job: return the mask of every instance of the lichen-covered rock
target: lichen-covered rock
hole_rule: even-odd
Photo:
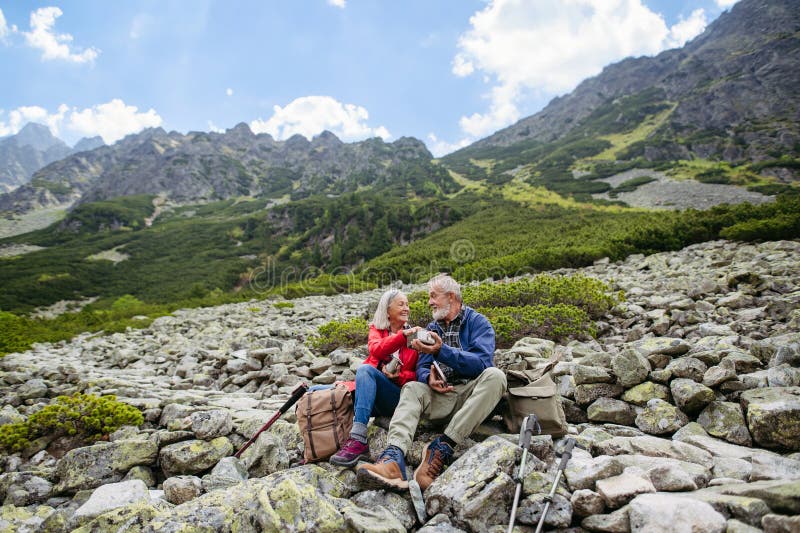
[[[751,446],[752,440],[746,425],[743,412],[740,404],[731,402],[711,402],[699,415],[697,421],[705,430],[710,435],[721,438],[732,443],[745,446]]]
[[[648,381],[639,384],[629,389],[621,396],[621,400],[637,406],[645,406],[651,399],[660,399],[668,402],[670,398],[670,390],[664,385]]]
[[[197,411],[191,414],[191,430],[198,439],[207,440],[229,435],[233,427],[231,412],[227,410],[209,410],[207,411]]]
[[[741,401],[746,413],[747,425],[754,440],[762,446],[770,448],[784,448],[794,451],[800,450],[800,387],[759,389],[742,392]]]
[[[77,529],[72,530],[72,533],[92,533],[116,531],[124,531],[128,533],[149,533],[153,530],[149,526],[151,519],[161,512],[168,512],[172,505],[160,499],[148,499],[107,511]],[[58,515],[54,513],[46,521],[42,533],[53,533],[68,530],[66,521],[60,522],[51,520]]]
[[[176,507],[167,513],[161,513],[150,520],[149,527],[157,531],[183,531],[206,530],[218,532],[305,531],[318,531],[333,532],[345,530],[347,526],[343,517],[330,500],[312,485],[284,476],[273,475],[265,478],[252,479],[224,490],[208,493]]]
[[[379,505],[365,506],[349,505],[343,508],[342,513],[350,529],[355,531],[367,533],[375,532],[388,533],[405,533],[407,529],[398,517],[394,516],[391,511]]]
[[[636,497],[629,505],[629,519],[632,532],[663,533],[670,533],[676,531],[701,531],[705,533],[723,533],[726,528],[726,518],[716,511],[707,503],[684,496],[660,494],[643,494]]]
[[[672,434],[688,422],[688,417],[674,406],[662,400],[656,399],[652,399],[647,405],[637,416],[635,420],[636,426],[644,432],[655,435]]]
[[[692,445],[648,435],[649,436],[621,437],[615,437],[597,443],[592,447],[593,453],[611,455],[636,454],[657,457],[671,458],[707,466],[712,459],[712,455],[707,451]]]
[[[701,411],[707,405],[715,399],[714,391],[708,387],[691,379],[683,378],[672,379],[670,386],[670,390],[675,403],[680,410],[687,414],[693,415]]]
[[[728,381],[736,380],[737,376],[735,368],[733,364],[730,360],[725,359],[721,361],[719,365],[711,367],[704,373],[702,381],[703,384],[709,387],[716,387]]]
[[[507,514],[504,503],[509,503],[513,497],[515,484],[511,476],[515,465],[522,452],[519,447],[498,436],[492,436],[471,448],[445,470],[439,477],[425,492],[427,514],[431,516],[443,512],[453,517],[456,523],[468,524],[474,530],[484,529],[490,525],[503,522],[502,516]]]
[[[763,517],[761,524],[765,533],[792,533],[800,531],[800,516],[789,516],[774,514],[768,514]]]
[[[773,512],[789,515],[800,515],[800,480],[787,481],[781,480],[759,481],[749,483],[724,485],[706,489],[704,492],[713,492],[737,496],[744,496],[763,500]]]
[[[201,479],[195,476],[181,475],[183,476],[175,476],[167,478],[163,483],[164,497],[167,502],[178,505],[188,502],[201,495],[203,491]]]
[[[223,457],[208,475],[203,476],[202,481],[203,490],[207,492],[218,489],[226,488],[239,483],[248,479],[248,472],[240,460],[235,457]]]
[[[3,505],[0,509],[0,531],[19,532],[27,531],[30,532],[38,531],[40,527],[54,512],[53,508],[45,505],[32,507],[18,507],[11,505]]]
[[[702,465],[691,462],[665,457],[654,457],[638,454],[622,455],[614,457],[617,462],[622,468],[635,467],[647,473],[651,479],[659,473],[668,470],[681,470],[689,477],[694,485],[699,488],[705,487],[708,483],[711,477],[710,470],[711,465]],[[683,480],[684,476],[677,474],[673,477]]]
[[[647,358],[654,354],[660,354],[672,356],[679,356],[689,351],[690,345],[682,339],[663,337],[655,337],[640,340],[632,343],[632,347],[640,354]]]
[[[633,425],[636,415],[632,406],[623,401],[617,400],[610,398],[600,397],[587,408],[587,415],[589,420],[593,422],[608,422],[625,425]]]
[[[0,475],[0,500],[6,505],[13,505],[19,507],[37,504],[42,504],[46,502],[52,494],[53,490],[53,484],[48,480],[35,475],[31,472],[9,472]]]
[[[78,490],[93,489],[103,484],[120,481],[131,468],[138,465],[148,465],[154,462],[159,451],[156,446],[151,440],[123,440],[118,442],[98,443],[91,446],[73,449],[66,453],[58,463],[56,469],[56,474],[59,480],[53,491],[57,493],[70,493]]]
[[[614,373],[617,377],[617,383],[627,388],[637,385],[645,380],[651,370],[651,365],[645,356],[634,350],[624,350],[612,359],[612,368]]]
[[[759,526],[764,515],[770,513],[770,509],[763,500],[756,498],[741,496],[736,496],[704,491],[700,491],[692,496],[708,503],[717,511],[727,518],[730,517],[738,519],[752,526]]]
[[[279,419],[269,430],[261,433],[257,439],[241,456],[241,461],[252,477],[263,477],[288,468],[291,463],[302,458],[302,439],[297,428],[297,424],[290,424]],[[259,420],[244,425],[242,431],[248,435],[255,434],[264,423]]]
[[[194,440],[175,443],[162,448],[159,453],[159,461],[166,477],[178,475],[188,475],[200,473],[212,467],[221,459],[233,453],[233,446],[227,437],[219,437],[210,441]]]
[[[555,343],[550,340],[531,337],[526,337],[517,341],[508,351],[523,358],[547,359],[551,357],[555,347]]]

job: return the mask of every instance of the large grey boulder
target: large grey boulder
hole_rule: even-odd
[[[614,437],[597,443],[592,446],[592,450],[595,454],[608,455],[632,455],[636,454],[657,457],[671,458],[707,466],[712,461],[712,454],[698,447],[682,442],[670,440],[648,435],[649,436],[623,437]]]
[[[739,403],[727,402],[711,402],[698,416],[697,421],[705,430],[710,435],[721,438],[736,445],[752,446],[752,440],[746,425],[743,412]]]
[[[632,343],[632,348],[637,352],[647,358],[655,354],[660,354],[672,356],[679,356],[688,352],[691,347],[687,342],[682,339],[663,337],[654,337],[640,340]]]
[[[708,533],[723,533],[726,529],[726,519],[709,504],[689,497],[658,493],[660,494],[643,494],[636,497],[629,505],[629,516],[631,532],[654,533],[671,533],[677,531],[694,531]]]
[[[581,521],[581,526],[586,529],[593,532],[614,533],[630,533],[629,506],[625,506],[609,514],[588,516]]]
[[[575,388],[575,401],[582,406],[587,406],[596,400],[601,397],[607,397],[614,398],[619,396],[624,392],[624,388],[619,385],[607,383],[593,383],[591,384],[577,385]]]
[[[428,515],[432,516],[442,512],[449,515],[458,523],[465,525],[474,530],[485,530],[491,525],[503,522],[507,515],[506,505],[510,503],[514,492],[515,484],[511,477],[515,465],[522,452],[519,447],[498,436],[492,436],[469,449],[443,472],[425,492],[426,508]]]
[[[564,475],[571,490],[587,489],[594,490],[598,480],[621,474],[623,470],[623,466],[618,462],[616,457],[604,456],[599,456],[594,458],[587,452],[576,448],[573,452],[573,456],[565,468]]]
[[[543,523],[549,528],[564,528],[568,527],[572,519],[573,509],[570,499],[561,494],[556,493],[553,497],[547,514]],[[530,495],[520,502],[517,515],[517,523],[535,526],[540,522],[546,503],[546,494],[544,493]]]
[[[636,415],[634,410],[631,405],[623,401],[610,398],[601,397],[594,401],[587,409],[587,415],[589,420],[593,422],[608,422],[625,425],[633,425]]]
[[[73,449],[66,453],[58,463],[56,467],[56,475],[59,480],[53,490],[57,493],[70,493],[80,490],[93,489],[103,484],[120,481],[131,468],[138,465],[149,465],[155,462],[158,452],[156,445],[151,440],[123,440],[115,442],[99,443],[91,446]]]
[[[756,389],[743,392],[741,396],[741,402],[746,414],[747,424],[753,438],[759,445],[769,448],[784,448],[794,451],[800,450],[800,387],[788,387],[784,388]]]
[[[379,507],[388,510],[392,517],[399,520],[405,530],[411,529],[416,524],[417,520],[412,504],[408,499],[396,493],[383,491],[363,491],[356,494],[350,498],[350,502],[359,507],[365,509],[372,509]]]
[[[139,502],[148,501],[150,496],[147,486],[141,480],[127,481],[103,485],[94,490],[88,500],[75,511],[74,518],[82,519],[87,518],[94,518],[110,510]]]
[[[670,397],[670,392],[669,388],[662,384],[654,383],[650,381],[646,381],[635,386],[629,389],[621,396],[621,400],[640,407],[645,406],[651,399],[657,399],[669,401]]]
[[[185,441],[171,444],[162,448],[159,452],[159,461],[166,477],[178,475],[196,474],[204,471],[212,467],[221,459],[233,453],[233,446],[227,437],[219,437],[210,441],[198,440]]]

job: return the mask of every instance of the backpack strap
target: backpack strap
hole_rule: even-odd
[[[311,449],[312,457],[317,457],[316,451],[315,449],[312,428],[312,413],[311,409],[312,403],[310,396],[307,403],[307,426],[306,431],[308,435],[308,438]],[[313,393],[308,394],[314,394]]]

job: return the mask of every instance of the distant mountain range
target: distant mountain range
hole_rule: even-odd
[[[17,134],[0,139],[0,191],[5,192],[28,182],[35,172],[48,164],[78,152],[90,150],[105,145],[101,137],[83,138],[72,148],[52,134],[49,128],[43,125],[35,123],[27,123]]]
[[[407,137],[388,144],[378,138],[347,144],[328,131],[310,140],[298,135],[281,142],[266,134],[255,135],[245,123],[221,133],[192,132],[184,134],[152,128],[108,146],[70,154],[64,144],[51,137],[46,141],[42,126],[30,125],[14,138],[2,140],[2,150],[16,149],[14,178],[3,178],[8,187],[22,185],[33,168],[49,163],[34,173],[29,183],[0,198],[0,211],[22,212],[42,206],[70,205],[134,194],[159,194],[178,202],[198,202],[245,196],[298,199],[316,194],[340,194],[349,191],[395,189],[407,195],[452,192],[460,187],[452,176],[499,185],[516,178],[584,201],[611,188],[602,179],[630,168],[681,169],[682,176],[710,182],[743,185],[772,194],[798,181],[800,146],[800,7],[797,0],[742,0],[683,48],[666,51],[654,57],[629,58],[605,68],[599,75],[584,81],[571,94],[554,99],[544,110],[435,162],[422,141]],[[20,138],[40,138],[36,143],[20,144]],[[0,151],[0,162],[12,159]]]
[[[444,163],[476,178],[493,174],[474,160],[494,160],[494,179],[507,170],[532,165],[531,175],[545,176],[560,171],[562,180],[566,170],[575,170],[577,160],[584,159],[584,168],[592,172],[601,163],[636,162],[638,166],[651,166],[684,160],[703,160],[737,166],[760,163],[755,172],[789,183],[797,180],[800,147],[800,3],[796,0],[742,0],[712,23],[702,34],[679,49],[668,50],[654,57],[629,58],[606,67],[602,73],[581,83],[573,92],[550,102],[544,110],[444,158]]]

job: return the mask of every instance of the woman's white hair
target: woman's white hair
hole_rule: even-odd
[[[445,274],[438,274],[431,279],[428,283],[429,289],[437,289],[437,288],[446,293],[453,293],[459,302],[463,302],[461,294],[461,288],[459,283],[449,275]]]
[[[382,295],[376,308],[372,323],[378,330],[386,330],[390,329],[390,325],[388,315],[388,308],[393,300],[399,295],[404,295],[404,293],[398,289],[389,289]]]

